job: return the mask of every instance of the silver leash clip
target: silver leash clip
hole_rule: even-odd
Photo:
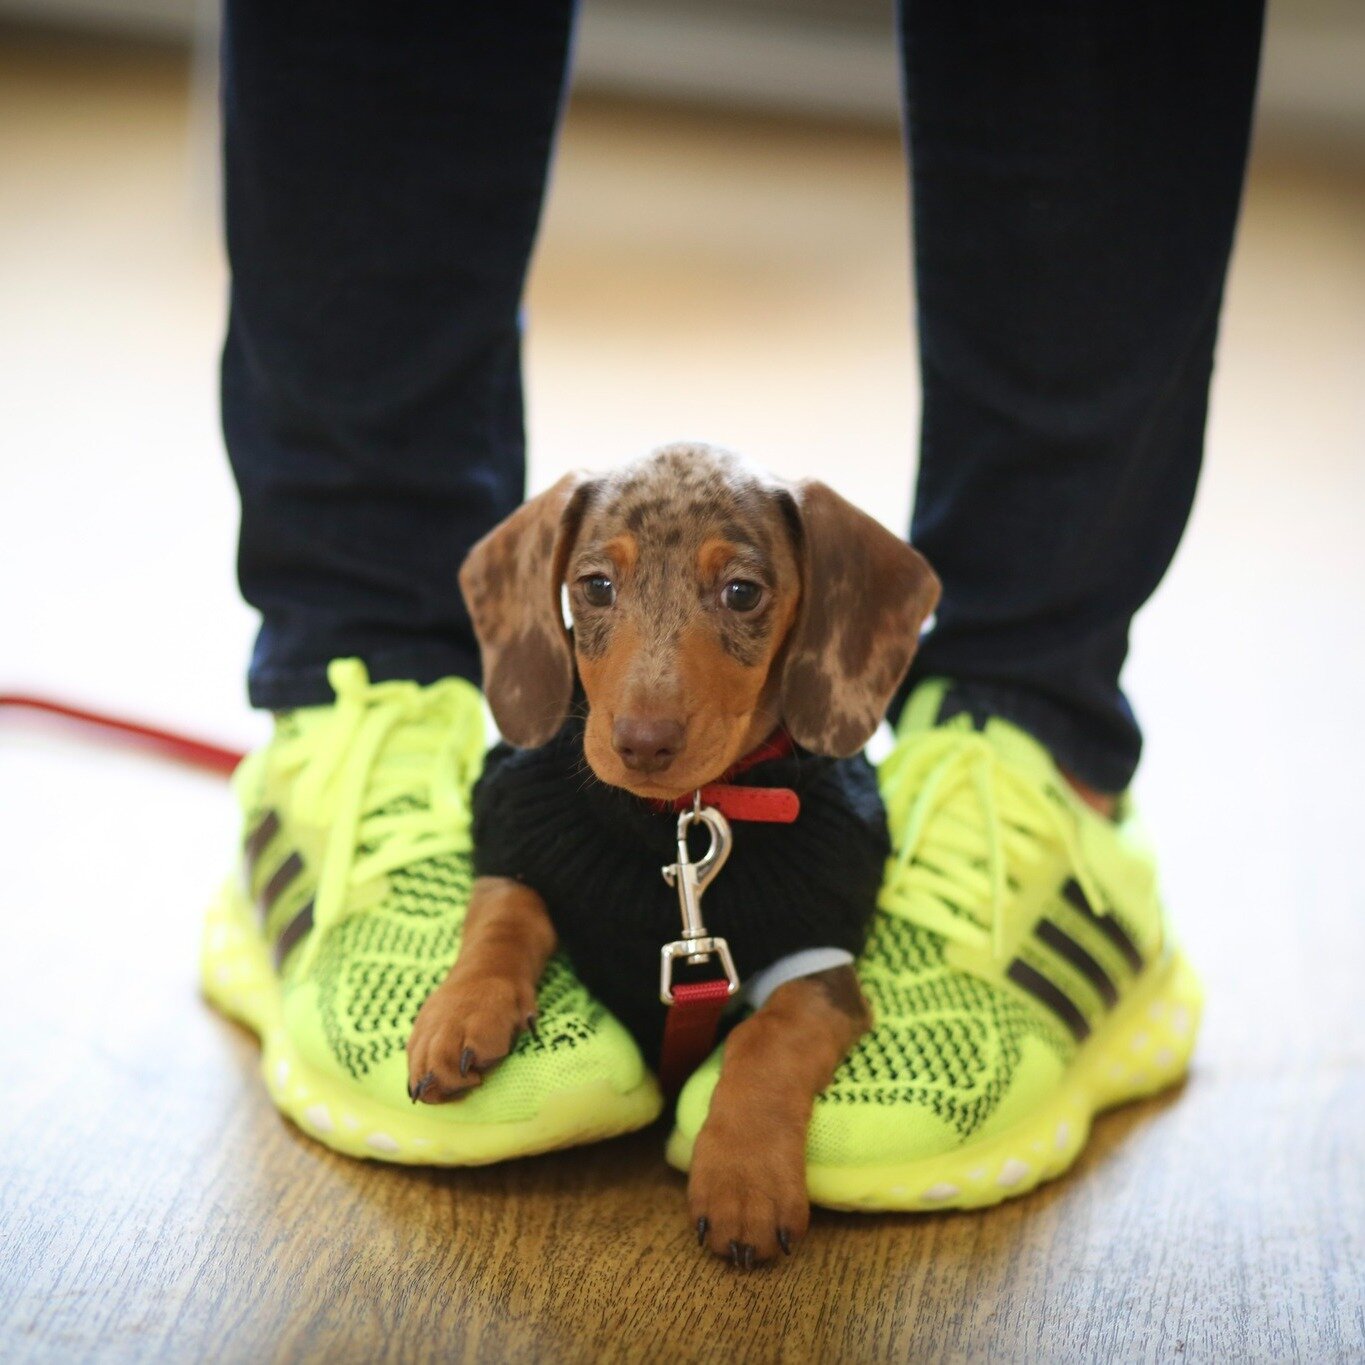
[[[714,957],[718,958],[726,977],[729,996],[739,990],[739,980],[728,944],[724,938],[707,934],[701,916],[700,899],[726,862],[733,843],[729,822],[719,809],[701,806],[699,791],[694,797],[692,808],[679,814],[677,829],[677,862],[662,869],[664,879],[678,891],[682,925],[682,937],[661,947],[660,998],[667,1005],[673,1004],[672,976],[677,960],[684,957],[689,964],[699,965]],[[687,843],[687,833],[694,824],[706,825],[711,837],[710,845],[700,860],[693,863]]]

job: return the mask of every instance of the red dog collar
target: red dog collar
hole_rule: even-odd
[[[701,805],[716,807],[730,820],[778,823],[792,823],[800,813],[799,795],[790,788],[741,786],[732,784],[734,778],[762,763],[792,755],[796,746],[785,728],[779,727],[768,739],[737,761],[714,782],[700,788]],[[693,807],[695,796],[687,795],[671,801],[652,801],[652,806],[659,813],[680,813]]]

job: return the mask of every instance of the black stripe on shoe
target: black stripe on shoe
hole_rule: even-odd
[[[277,811],[270,810],[244,840],[244,855],[248,873],[254,873],[256,866],[269,843],[279,831],[281,824]]]
[[[1007,970],[1008,978],[1053,1012],[1069,1030],[1078,1042],[1083,1041],[1091,1032],[1089,1023],[1071,999],[1053,983],[1020,958],[1015,958]]]
[[[1036,937],[1072,966],[1091,983],[1107,1007],[1112,1008],[1116,1005],[1118,998],[1117,988],[1098,961],[1078,942],[1050,920],[1041,919],[1034,931]]]
[[[273,946],[273,956],[277,970],[281,967],[289,952],[314,926],[314,904],[311,898],[286,926]]]
[[[1120,953],[1135,974],[1140,972],[1145,965],[1144,960],[1135,943],[1112,915],[1098,914],[1090,904],[1079,884],[1074,879],[1068,881],[1061,890],[1062,897],[1074,908],[1087,918],[1090,923],[1109,940]]]
[[[263,917],[267,916],[280,897],[303,871],[303,860],[297,852],[292,852],[272,875],[262,890],[259,900],[259,907]]]

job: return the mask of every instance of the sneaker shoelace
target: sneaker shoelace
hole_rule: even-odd
[[[333,661],[327,675],[337,699],[316,725],[282,746],[281,763],[286,770],[297,763],[296,804],[301,819],[328,830],[314,898],[314,926],[321,932],[356,913],[354,891],[396,870],[433,857],[471,850],[469,790],[474,774],[468,759],[471,703],[467,684],[454,679],[423,686],[410,682],[370,683],[363,663],[352,659]],[[325,933],[315,931],[303,948],[305,967]]]
[[[904,739],[883,766],[883,788],[889,810],[897,810],[909,798],[903,820],[893,823],[894,853],[879,904],[882,909],[974,951],[987,951],[1002,962],[1017,937],[1020,917],[1037,909],[1034,898],[1019,896],[1032,868],[1054,863],[1059,846],[1092,906],[1106,904],[1085,865],[1075,817],[1061,796],[1015,770],[982,734],[950,723]]]

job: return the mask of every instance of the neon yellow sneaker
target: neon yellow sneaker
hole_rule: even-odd
[[[552,959],[540,983],[537,1035],[523,1035],[512,1053],[469,1098],[445,1106],[411,1105],[407,1094],[406,1043],[416,1011],[455,959],[471,881],[470,793],[485,751],[482,705],[475,687],[455,678],[425,687],[406,682],[370,684],[362,663],[342,659],[328,669],[337,703],[288,713],[278,720],[273,741],[240,764],[233,781],[244,815],[243,876],[229,879],[209,911],[202,954],[203,991],[211,1002],[261,1036],[266,1087],[279,1110],[317,1140],[348,1155],[412,1164],[479,1164],[616,1135],[651,1123],[662,1106],[657,1087],[625,1029],[586,993],[561,958]]]
[[[808,1186],[813,1203],[868,1211],[983,1207],[1025,1192],[1065,1171],[1081,1152],[1096,1112],[1164,1089],[1184,1077],[1194,1043],[1203,998],[1193,972],[1169,941],[1156,887],[1154,862],[1127,797],[1111,823],[1080,802],[1045,750],[1024,732],[996,718],[976,732],[967,714],[935,724],[947,684],[932,680],[918,687],[901,719],[895,748],[879,772],[895,848],[859,975],[877,1021],[816,1102],[808,1139]],[[669,1152],[672,1163],[686,1169],[719,1071],[718,1052],[683,1090]]]

